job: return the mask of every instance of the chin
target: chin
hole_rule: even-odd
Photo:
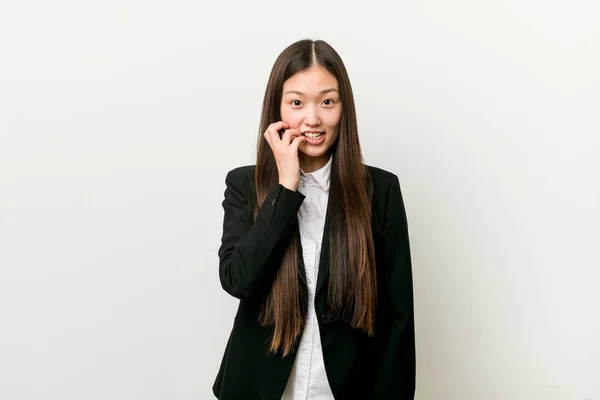
[[[312,148],[314,149],[308,149],[308,151],[305,151],[305,149],[298,149],[300,150],[298,151],[307,156],[313,157],[317,157],[322,156],[322,155],[327,153],[328,149],[324,147],[318,149]]]

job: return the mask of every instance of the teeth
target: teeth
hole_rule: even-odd
[[[304,136],[311,138],[317,138],[321,136],[323,134],[321,133],[316,134],[312,133],[304,133]]]

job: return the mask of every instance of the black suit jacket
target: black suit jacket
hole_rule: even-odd
[[[412,272],[407,220],[398,177],[391,172],[368,165],[372,185],[372,228],[375,245],[378,288],[378,302],[374,337],[369,336],[338,321],[325,321],[323,312],[327,294],[329,238],[324,233],[314,302],[320,331],[326,374],[335,399],[414,399],[416,368]],[[270,193],[259,210],[257,220],[253,224],[251,199],[255,196],[254,181],[255,165],[249,165],[236,168],[228,172],[225,180],[223,232],[219,252],[219,275],[223,289],[240,301],[218,373],[212,389],[217,399],[280,400],[289,377],[298,345],[292,355],[282,359],[280,355],[267,355],[273,328],[258,325],[261,296],[266,294],[277,272],[286,247],[297,224],[297,213],[305,197],[302,193],[290,190],[278,183],[273,184]],[[299,251],[299,285],[306,285],[301,251]],[[324,229],[327,233],[330,222],[330,202],[328,202]],[[304,295],[303,299],[306,305],[308,300]]]

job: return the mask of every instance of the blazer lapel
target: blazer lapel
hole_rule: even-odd
[[[319,262],[317,279],[315,293],[315,305],[318,311],[319,306],[316,306],[319,295],[326,283],[329,277],[329,258],[328,256],[330,247],[328,231],[329,231],[331,224],[330,202],[328,197],[325,220],[321,245],[321,249]],[[308,304],[308,287],[306,277],[306,272],[299,230],[297,225],[298,241],[298,273],[300,296],[304,307]]]
[[[329,233],[331,229],[332,218],[331,213],[331,195],[329,195],[327,203],[326,212],[322,241],[317,280],[315,295],[315,305],[318,311],[322,310],[323,304],[319,296],[328,283],[330,275],[330,261],[329,257],[330,247],[330,240]],[[371,208],[372,230],[375,235],[375,224],[376,226],[375,216],[373,213],[374,189],[370,173],[369,171],[367,191],[368,195],[370,198]],[[304,284],[306,284],[306,279],[304,279]]]
[[[325,302],[320,296],[328,283],[330,275],[330,262],[329,258],[330,248],[330,240],[329,233],[331,229],[332,217],[331,212],[332,202],[329,194],[327,202],[323,234],[321,244],[321,251],[319,260],[317,280],[315,292],[315,307],[318,312],[322,311],[324,306]],[[301,266],[299,267],[301,294],[304,301],[307,302],[307,285],[305,273],[303,254],[300,243],[299,250]],[[373,183],[371,177],[370,170],[369,172],[367,192],[370,198],[371,208],[371,216],[372,222],[371,227],[374,235],[377,228],[376,223],[375,216],[373,212],[374,196],[375,196]]]
[[[318,272],[315,293],[315,299],[317,298],[328,280],[329,276],[329,260],[330,242],[329,233],[332,219],[330,210],[331,206],[331,196],[328,196],[323,234],[321,244],[321,249],[318,268]]]

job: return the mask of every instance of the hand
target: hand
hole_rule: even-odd
[[[298,148],[301,142],[307,140],[298,129],[288,129],[290,125],[282,120],[269,125],[264,135],[273,152],[277,165],[279,176],[279,183],[289,189],[295,191],[297,188],[300,178],[300,171],[298,153]],[[281,137],[278,130],[285,129]]]

